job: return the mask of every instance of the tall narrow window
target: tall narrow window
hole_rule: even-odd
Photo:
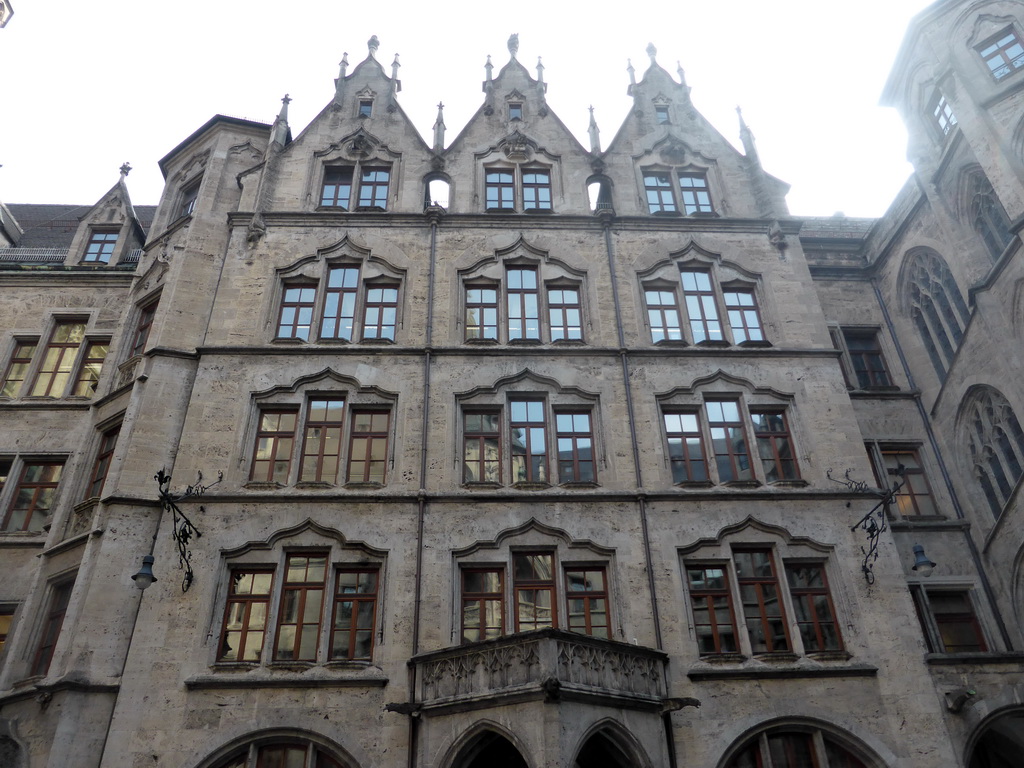
[[[521,120],[523,117],[523,107],[522,103],[516,102],[510,102],[508,105],[508,112],[509,120]]]
[[[378,572],[376,568],[346,569],[338,571],[330,649],[330,658],[337,660],[370,660],[372,655],[376,617],[378,585]]]
[[[388,452],[388,444],[390,411],[352,411],[352,432],[349,459],[348,474],[348,482],[367,482],[384,483]]]
[[[610,623],[608,607],[608,594],[605,570],[603,567],[574,567],[566,569],[566,598],[568,613],[567,626],[569,630],[592,636],[606,639],[610,637]]]
[[[5,519],[2,530],[7,531],[17,531],[40,532],[49,521],[53,501],[62,473],[63,461],[35,461],[24,463],[21,474]]]
[[[670,121],[668,105],[655,105],[655,120],[657,124],[668,124]]]
[[[688,565],[686,571],[696,636],[700,655],[738,653],[738,648],[732,602],[727,573],[723,567],[712,565]]]
[[[891,382],[878,339],[878,333],[872,330],[866,331],[843,330],[843,336],[853,375],[857,388],[864,389],[890,386]]]
[[[728,319],[734,344],[741,344],[745,342],[761,342],[765,340],[754,292],[746,289],[725,289],[723,295]]]
[[[1010,231],[1011,223],[991,184],[979,170],[972,179],[972,195],[970,205],[971,224],[986,246],[992,259],[997,260],[1014,236]]]
[[[754,654],[788,651],[789,645],[785,618],[780,597],[779,584],[771,553],[767,550],[735,551],[734,558],[743,612],[752,650]]]
[[[304,431],[302,455],[299,473],[299,481],[336,483],[337,479],[342,445],[342,425],[344,409],[344,400],[337,398],[314,398],[309,401]]]
[[[698,213],[714,213],[709,193],[706,175],[702,173],[679,173],[679,180],[684,210],[687,215],[692,215]]]
[[[322,616],[327,558],[325,554],[320,553],[290,554],[287,559],[274,658],[283,661],[316,661]]]
[[[901,516],[925,515],[934,516],[938,514],[927,477],[922,466],[918,452],[912,449],[888,449],[882,448],[882,458],[886,473],[882,486],[889,488],[899,479],[897,472],[902,467],[902,485],[896,497],[896,505]]]
[[[514,268],[507,271],[507,292],[509,327],[509,339],[540,339],[539,302],[537,272],[533,269]]]
[[[968,311],[958,287],[946,263],[934,252],[923,250],[913,254],[906,270],[905,297],[910,314],[920,334],[935,369],[940,378],[944,378],[962,337],[963,329],[969,317]]]
[[[2,495],[3,489],[8,480],[13,463],[12,459],[0,457],[0,495]]]
[[[329,269],[325,298],[323,316],[319,337],[326,339],[342,339],[350,341],[354,339],[357,294],[359,281],[359,269],[355,267],[337,267]],[[308,302],[314,301],[314,295],[308,295]]]
[[[31,391],[31,396],[50,397],[62,397],[67,387],[73,371],[78,351],[84,339],[86,323],[72,322],[61,322],[55,327],[45,350],[43,360],[37,373]]]
[[[17,397],[25,380],[29,368],[36,350],[37,342],[33,341],[18,341],[12,354],[0,391],[0,395],[8,397]]]
[[[645,193],[650,214],[667,213],[677,213],[677,208],[674,197],[671,178],[668,173],[645,173],[644,178]]]
[[[522,170],[523,189],[523,210],[551,210],[552,206],[551,195],[551,182],[549,172],[545,170],[526,169]]]
[[[90,237],[84,254],[82,258],[83,263],[95,263],[108,264],[113,253],[120,233],[116,230],[95,230],[90,233]]]
[[[705,482],[709,479],[699,415],[695,412],[684,412],[682,413],[667,413],[663,415],[668,445],[669,459],[674,483],[693,482]]]
[[[554,626],[556,622],[555,615],[555,590],[553,566],[553,555],[549,553],[526,553],[513,555],[514,590],[516,609],[516,631],[526,631]]]
[[[723,341],[723,334],[709,272],[685,270],[681,272],[683,291],[693,341],[697,343],[708,341]]]
[[[660,290],[646,290],[645,299],[647,305],[648,321],[654,343],[665,341],[678,341],[682,339],[679,311],[675,295],[672,291]]]
[[[836,651],[842,649],[842,643],[823,564],[802,564],[786,562],[785,569],[796,620],[800,633],[805,652]]]
[[[1006,77],[1024,65],[1024,46],[1015,29],[1011,27],[1001,32],[980,45],[976,49],[984,61],[995,80],[1000,80]]]
[[[197,204],[201,183],[201,179],[197,179],[182,188],[179,199],[178,217],[192,216]]]
[[[498,339],[498,292],[496,288],[485,286],[469,286],[466,290],[466,339]]]
[[[109,339],[97,341],[92,341],[87,344],[85,354],[80,364],[73,389],[71,395],[79,397],[91,397],[95,392],[102,371],[102,367],[109,349]]]
[[[315,302],[316,284],[293,284],[285,286],[280,310],[277,338],[293,338],[308,341],[312,324]]]
[[[464,417],[464,438],[463,482],[500,482],[500,415],[496,412],[465,412]]]
[[[971,392],[964,406],[961,430],[965,436],[975,476],[989,504],[992,513],[998,517],[1024,472],[1024,433],[1011,405],[1001,393],[990,387],[978,387]]]
[[[97,497],[101,496],[120,431],[120,425],[104,432],[102,436],[93,469],[87,497]]]
[[[510,170],[491,170],[486,172],[485,181],[485,187],[486,207],[488,211],[515,211],[515,194],[514,173]]]
[[[358,117],[371,117],[373,105],[373,101],[369,99],[364,99],[359,101],[358,110]]]
[[[131,356],[141,355],[145,350],[154,320],[158,304],[158,301],[151,301],[140,309],[132,342],[130,346],[130,352]]]
[[[276,482],[284,484],[288,482],[296,428],[297,414],[294,410],[268,410],[260,412],[254,457],[250,479],[265,482]]]
[[[552,341],[567,339],[572,340],[582,340],[582,331],[580,301],[578,288],[553,288],[548,290],[548,308],[551,338]]]
[[[321,200],[321,206],[338,208],[344,210],[349,210],[353,183],[353,167],[328,166],[324,172]]]
[[[711,440],[720,482],[744,481],[753,479],[743,422],[737,401],[728,400],[720,401],[711,400],[706,403]]]
[[[2,654],[11,630],[15,608],[11,606],[0,606],[0,656]]]
[[[273,577],[272,569],[240,569],[232,571],[229,584],[224,624],[217,661],[257,662],[261,660],[266,631]]]
[[[397,286],[368,286],[366,290],[366,297],[363,332],[363,339],[381,339],[394,340],[397,321],[398,291]]]
[[[462,570],[462,641],[468,643],[500,637],[504,632],[504,571],[499,568],[468,568]]]
[[[359,209],[386,210],[387,205],[390,175],[390,169],[377,167],[379,168],[363,168],[360,176],[359,197]]]
[[[784,480],[795,480],[800,478],[785,413],[781,411],[752,410],[751,415],[756,443],[766,482],[776,482]]]
[[[595,482],[596,478],[591,420],[590,412],[555,413],[559,483],[579,482]]]
[[[49,605],[44,620],[38,647],[32,663],[31,672],[32,676],[45,675],[49,668],[69,604],[74,582],[67,581],[60,584],[54,585],[50,592]]]
[[[916,606],[928,646],[928,650],[933,653],[955,653],[986,652],[988,648],[974,609],[969,591],[949,589],[915,589],[914,594]]]
[[[953,128],[957,124],[957,120],[950,106],[941,92],[936,89],[930,101],[928,110],[934,125],[937,129],[940,138],[947,136]]]
[[[544,402],[540,400],[515,400],[510,403],[511,416],[510,425],[512,468],[512,478],[514,483],[527,482],[547,482],[547,458],[546,429],[544,411]]]

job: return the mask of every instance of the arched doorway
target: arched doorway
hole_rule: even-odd
[[[589,738],[580,751],[572,768],[633,768],[633,762],[621,746],[600,732]]]
[[[1018,768],[1024,764],[1024,711],[1016,711],[999,716],[984,728],[974,747],[969,764],[969,768]]]
[[[493,731],[488,730],[481,733],[462,749],[451,768],[528,768],[527,763],[517,749],[508,739]]]

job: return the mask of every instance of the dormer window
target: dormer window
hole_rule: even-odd
[[[998,81],[1003,79],[1024,66],[1024,45],[1015,29],[1009,27],[975,48],[989,69],[992,76]]]
[[[523,107],[522,103],[515,102],[513,103],[509,103],[508,108],[508,120],[523,120]]]
[[[667,105],[655,105],[655,116],[657,124],[669,124],[670,122],[668,107]]]
[[[372,116],[373,100],[369,99],[362,99],[359,101],[358,112],[358,117],[364,118],[368,118]]]
[[[83,258],[82,263],[108,264],[116,246],[119,234],[117,230],[101,230],[92,230]]]

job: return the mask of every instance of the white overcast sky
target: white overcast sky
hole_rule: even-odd
[[[814,0],[657,1],[644,3],[488,3],[477,0],[344,2],[319,0],[159,3],[136,0],[14,0],[14,17],[0,33],[0,202],[92,204],[117,181],[119,165],[128,160],[134,168],[127,181],[134,204],[156,204],[163,185],[157,161],[215,113],[272,122],[285,92],[291,95],[290,124],[296,136],[331,98],[343,51],[353,66],[366,57],[369,36],[380,37],[379,61],[388,68],[396,52],[400,54],[401,104],[429,144],[438,101],[443,101],[449,143],[481,103],[486,55],[491,54],[497,70],[508,61],[508,35],[520,33],[519,60],[532,69],[542,56],[550,106],[586,146],[589,104],[593,104],[606,148],[630,107],[626,66],[631,58],[639,79],[649,64],[645,46],[653,41],[661,65],[674,74],[677,60],[684,67],[695,105],[733,144],[739,144],[735,105],[741,105],[767,171],[792,184],[788,205],[794,215],[881,216],[909,174],[905,130],[894,109],[878,107],[879,96],[911,16],[930,4],[925,0],[861,0],[856,4]]]

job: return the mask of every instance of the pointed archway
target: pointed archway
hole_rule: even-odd
[[[453,764],[451,768],[528,768],[526,761],[512,743],[502,735],[490,730],[485,730],[463,747]]]
[[[1014,711],[997,717],[986,727],[978,739],[971,754],[968,768],[1016,768],[1024,763],[1024,711]]]
[[[572,768],[634,768],[634,763],[623,748],[615,741],[599,731],[589,738],[581,749]]]

